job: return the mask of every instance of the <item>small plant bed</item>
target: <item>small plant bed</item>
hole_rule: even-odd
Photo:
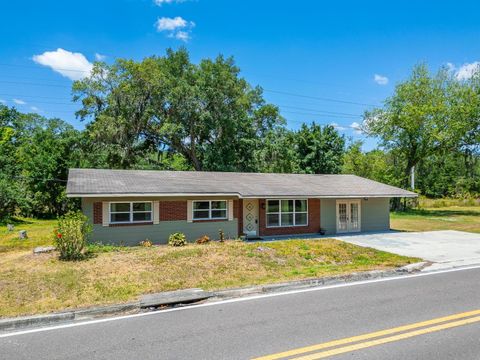
[[[420,260],[361,247],[331,239],[316,240],[289,240],[270,243],[250,243],[228,240],[224,242],[212,241],[199,244],[190,243],[179,247],[163,245],[156,246],[117,247],[111,246],[89,245],[86,252],[92,255],[80,261],[59,261],[58,252],[38,255],[33,255],[31,250],[19,249],[4,252],[0,258],[0,317],[43,313],[71,308],[132,301],[142,294],[198,287],[211,290],[342,274],[379,269],[396,268]]]

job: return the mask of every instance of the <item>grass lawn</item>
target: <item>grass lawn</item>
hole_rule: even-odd
[[[6,235],[6,227],[0,227],[0,317],[39,313],[84,306],[130,301],[145,293],[195,287],[207,289],[216,289],[277,282],[361,271],[397,267],[420,260],[360,247],[330,239],[320,240],[294,240],[269,243],[246,243],[238,241],[228,241],[224,243],[211,243],[204,245],[191,244],[182,248],[173,248],[166,246],[144,247],[92,247],[95,256],[85,261],[73,262],[58,261],[57,254],[32,255],[31,247],[49,244],[55,221],[27,221],[23,224],[18,225],[15,230],[26,229],[29,233],[29,241],[15,240],[16,233]]]
[[[5,251],[27,249],[32,249],[37,246],[42,246],[51,245],[54,228],[57,224],[57,220],[18,219],[17,219],[12,222],[15,227],[14,232],[7,232],[7,228],[6,225],[0,225],[0,254]],[[20,230],[26,230],[29,238],[25,240],[21,240],[17,237]]]
[[[391,225],[392,229],[406,231],[420,231],[443,230],[455,230],[480,233],[480,206],[439,206],[438,203],[419,209],[415,209],[404,212],[395,212],[391,213]]]

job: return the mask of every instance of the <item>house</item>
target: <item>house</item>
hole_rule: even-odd
[[[229,239],[243,235],[254,237],[303,234],[316,234],[323,230],[327,234],[390,230],[389,199],[395,197],[416,197],[415,193],[353,175],[329,175],[216,172],[125,170],[70,169],[67,187],[67,196],[81,198],[82,209],[93,224],[93,241],[134,245],[145,239],[158,243],[166,243],[169,235],[175,232],[183,232],[191,242],[204,234],[216,240],[220,228]]]

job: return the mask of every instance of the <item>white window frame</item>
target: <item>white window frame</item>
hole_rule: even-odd
[[[302,198],[298,198],[294,199],[266,199],[265,220],[266,228],[296,227],[303,227],[308,226],[309,222],[309,208],[308,199]],[[291,201],[294,201],[293,212],[281,212],[281,201]],[[293,214],[293,225],[282,225],[282,214]],[[268,225],[268,216],[273,214],[277,214],[279,217],[279,225]],[[306,211],[295,211],[295,201],[306,201]],[[279,201],[279,208],[277,212],[268,212],[269,206],[268,206],[270,201]],[[305,224],[296,224],[296,214],[307,214],[307,220]]]
[[[199,221],[206,220],[204,221],[213,220],[227,220],[228,218],[228,200],[224,200],[222,199],[220,200],[193,200],[192,203],[192,220],[195,221]],[[197,202],[208,202],[209,204],[209,208],[207,209],[195,209],[195,203],[199,203]],[[218,202],[220,201],[225,203],[225,209],[212,209],[212,201],[213,202]],[[224,217],[212,217],[212,211],[219,210],[225,210],[226,216]],[[195,213],[201,211],[208,211],[209,215],[208,218],[197,218],[195,217]]]
[[[115,201],[113,202],[109,202],[108,206],[109,222],[111,224],[118,224],[139,223],[148,223],[153,222],[153,202],[151,201]],[[117,212],[112,211],[112,209],[111,204],[115,204],[116,203],[128,203],[130,207],[128,212],[126,211],[115,211]],[[149,203],[152,210],[148,211],[133,211],[133,204],[136,203]],[[119,213],[129,213],[129,220],[127,221],[111,221],[112,217],[111,216],[112,214],[116,214]],[[134,221],[133,218],[133,214],[136,213],[150,213],[150,220],[138,220]]]

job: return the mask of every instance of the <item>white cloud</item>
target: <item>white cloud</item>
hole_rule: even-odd
[[[41,65],[46,66],[66,77],[72,80],[79,80],[89,75],[93,67],[93,64],[89,62],[83,54],[72,52],[59,48],[55,51],[47,51],[42,54],[33,56],[33,61]]]
[[[13,99],[12,99],[15,104],[20,105],[24,105],[27,103],[23,100],[21,99],[17,99],[15,98]]]
[[[171,31],[186,27],[188,23],[187,22],[186,20],[181,17],[178,16],[174,18],[163,17],[157,19],[156,26],[158,31]]]
[[[458,69],[454,64],[450,63],[447,63],[447,66],[450,71],[454,71],[456,79],[460,81],[469,79],[473,76],[475,72],[480,71],[480,61],[476,61],[471,63],[466,63],[461,66]]]
[[[176,39],[181,40],[186,42],[191,39],[190,34],[190,33],[185,31],[178,31],[174,36]]]
[[[187,1],[188,0],[154,0],[154,3],[158,6],[162,6],[163,4],[180,3]]]
[[[362,134],[361,126],[362,125],[357,122],[352,122],[349,126],[351,129],[355,131],[355,133],[360,134]]]
[[[163,17],[157,19],[155,25],[158,32],[169,32],[168,37],[177,39],[183,41],[187,42],[190,38],[191,29],[195,26],[194,22],[186,20],[178,16],[174,18]]]
[[[108,56],[99,53],[95,53],[95,59],[98,61],[104,61],[107,57]]]
[[[346,127],[342,126],[337,123],[334,122],[330,124],[331,126],[340,131],[348,129]]]
[[[39,112],[41,110],[39,108],[35,106],[31,106],[30,109],[35,112]]]
[[[450,62],[447,62],[446,64],[448,71],[455,71],[455,67],[456,68],[454,64]]]
[[[0,99],[0,103],[3,104],[7,103],[6,102],[4,99]]]
[[[374,74],[374,80],[377,84],[382,85],[387,85],[389,81],[388,77],[377,74]]]

